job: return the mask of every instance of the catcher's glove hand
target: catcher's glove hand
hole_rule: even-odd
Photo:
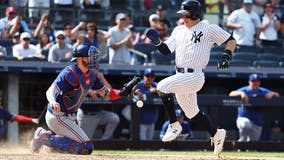
[[[136,85],[141,81],[141,78],[140,77],[136,77],[136,75],[133,79],[126,84],[124,86],[120,92],[119,91],[119,96],[124,96],[124,97],[128,96],[129,99],[132,99],[136,89]]]

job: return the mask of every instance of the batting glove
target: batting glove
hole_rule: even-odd
[[[158,32],[156,31],[158,30],[152,29],[148,29],[146,32],[146,36],[150,39],[155,46],[159,46],[161,43],[160,36]]]
[[[229,68],[230,60],[230,56],[226,54],[225,53],[222,57],[221,61],[219,62],[218,63],[217,69],[220,70],[228,70]]]

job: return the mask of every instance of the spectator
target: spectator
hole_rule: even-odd
[[[18,44],[14,45],[12,49],[13,53],[13,56],[17,58],[18,60],[22,60],[24,58],[29,57],[33,57],[41,59],[42,59],[46,58],[40,53],[38,53],[38,50],[37,50],[35,45],[31,44],[30,45],[31,37],[30,33],[26,32],[22,32],[20,36],[20,44]]]
[[[76,36],[71,32],[73,28],[72,27],[71,23],[65,23],[63,27],[63,29],[66,39],[65,37],[65,42],[68,44],[73,45],[76,41]]]
[[[146,29],[142,35],[141,36],[141,40],[145,43],[151,43],[151,40],[146,37],[146,32],[149,28],[154,29],[156,29],[156,31],[159,24],[159,16],[156,14],[151,14],[149,17],[149,23],[150,27]]]
[[[160,22],[157,27],[157,30],[160,36],[161,41],[166,41],[169,37],[168,32],[168,28],[166,24],[162,22]]]
[[[262,43],[261,44],[265,46],[279,46],[278,37],[278,31],[280,30],[281,24],[278,18],[273,12],[273,7],[271,3],[265,3],[264,8],[264,14],[262,18],[262,22],[261,29],[260,38]]]
[[[152,0],[139,0],[141,12],[142,11],[150,10],[152,6]]]
[[[160,4],[157,6],[156,13],[159,17],[159,21],[167,25],[167,28],[170,28],[171,26],[170,21],[165,17],[167,16],[166,13],[167,15],[165,8],[164,9],[163,5]]]
[[[231,13],[228,18],[227,23],[227,27],[229,27],[233,29],[233,36],[236,40],[237,41],[237,45],[243,46],[260,47],[260,43],[259,38],[260,28],[261,24],[259,16],[253,11],[252,10],[252,0],[243,0],[243,3],[242,8],[236,10]],[[256,41],[254,38],[256,35]]]
[[[187,120],[185,120],[185,116],[183,111],[180,109],[176,109],[175,112],[178,122],[181,124],[182,128],[182,129],[181,133],[177,136],[176,140],[181,140],[179,141],[187,140],[193,138],[192,129],[190,122]],[[163,123],[162,128],[160,132],[160,139],[161,141],[163,137],[166,132],[167,128],[170,123],[171,122],[167,121]]]
[[[102,140],[106,140],[114,138],[113,137],[113,133],[115,129],[119,122],[119,117],[116,113],[109,111],[103,110],[102,106],[100,105],[92,106],[82,105],[78,110],[77,114],[77,118],[79,126],[81,127],[90,139],[93,139],[96,132],[97,127],[100,125],[104,126],[104,132],[101,138]],[[108,81],[107,81],[102,73],[98,71],[98,67],[96,70],[97,71],[97,75],[99,79],[106,87],[110,89],[112,88]],[[92,100],[102,100],[102,98],[98,95],[96,90],[94,89],[90,89],[88,93]]]
[[[219,6],[221,5],[222,1],[223,0],[207,0],[205,1],[206,9],[206,13],[216,13],[214,14],[219,13]]]
[[[243,105],[242,105],[238,107],[238,114],[236,122],[237,126],[239,130],[239,137],[238,141],[243,141],[247,142],[254,141],[258,141],[260,138],[262,132],[263,122],[263,109],[261,108],[247,107]],[[255,74],[250,74],[249,77],[248,82],[248,86],[245,86],[238,89],[230,92],[228,96],[240,96],[242,101],[247,102],[245,103],[249,102],[249,98],[252,97],[259,97],[263,96],[267,99],[272,99],[272,97],[278,97],[279,93],[270,90],[259,86],[261,84],[259,75]]]
[[[109,33],[110,37],[107,41],[107,45],[109,48],[109,64],[130,64],[131,60],[130,51],[129,53],[129,48],[133,48],[133,45],[131,41],[131,34],[129,29],[127,28],[126,23],[126,15],[123,13],[118,13],[115,20],[116,22],[116,26],[113,27],[108,30],[108,35]]]
[[[21,33],[17,32],[13,35],[12,40],[13,44],[15,45],[20,43],[20,34]]]
[[[242,6],[243,0],[224,0],[224,3],[227,8],[227,9],[230,15],[234,10],[240,9]]]
[[[2,38],[11,38],[14,33],[17,32],[21,33],[24,32],[30,32],[30,31],[27,24],[21,17],[17,15],[17,11],[16,8],[12,7],[7,7],[6,10],[6,17],[0,19],[0,24],[1,22],[3,26],[4,25],[3,33],[2,34]]]
[[[30,23],[37,23],[39,19],[37,18],[44,13],[47,14],[49,14],[50,1],[48,0],[30,0],[28,1],[29,13]]]
[[[145,104],[140,110],[140,140],[152,140],[154,136],[155,126],[155,124],[158,118],[158,110],[157,106],[149,105],[151,104],[147,105]],[[146,101],[147,97],[151,96],[152,95],[157,95],[157,91],[156,86],[157,88],[157,82],[155,82],[155,75],[154,71],[150,68],[146,68],[144,71],[143,79],[137,86],[137,90],[135,91],[135,95],[136,93],[138,97],[138,100]]]
[[[51,48],[53,44],[51,43],[49,39],[49,35],[48,34],[44,32],[45,33],[43,33],[40,35],[38,44],[36,46],[39,54],[40,53],[44,55],[46,56],[44,57],[48,57],[48,53],[50,48]]]
[[[63,31],[61,30],[60,30],[55,33],[56,38],[56,42],[49,50],[48,57],[48,61],[52,63],[58,63],[62,61],[67,61],[71,59],[72,58],[72,54],[71,52],[72,48],[70,44],[65,43],[65,35]]]
[[[283,137],[284,138],[280,122],[277,120],[273,120],[275,121],[272,121],[270,129],[270,141],[273,142],[278,142],[278,143],[283,141]]]
[[[53,42],[55,42],[55,32],[52,27],[51,24],[51,20],[50,22],[49,15],[47,14],[42,14],[40,21],[36,28],[34,32],[34,36],[35,38],[39,38],[40,34],[46,32],[44,33],[48,33],[50,41]]]
[[[2,105],[1,98],[0,99],[0,139],[4,139],[4,135],[5,135],[8,123],[9,122],[13,122],[34,123],[38,124],[39,122],[40,121],[36,118],[33,118],[17,114],[10,113],[10,112],[4,109]]]

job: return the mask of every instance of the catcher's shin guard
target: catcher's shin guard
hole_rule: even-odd
[[[125,96],[125,97],[129,95],[132,96],[129,94],[133,94],[132,91],[133,93],[133,89],[141,80],[141,78],[140,77],[136,77],[136,75],[133,79],[126,84],[124,85],[123,89],[119,92],[119,96]]]

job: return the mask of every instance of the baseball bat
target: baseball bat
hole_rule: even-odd
[[[45,115],[47,110],[47,106],[46,106],[39,116],[38,118],[39,122],[39,124],[40,124],[45,121]]]

